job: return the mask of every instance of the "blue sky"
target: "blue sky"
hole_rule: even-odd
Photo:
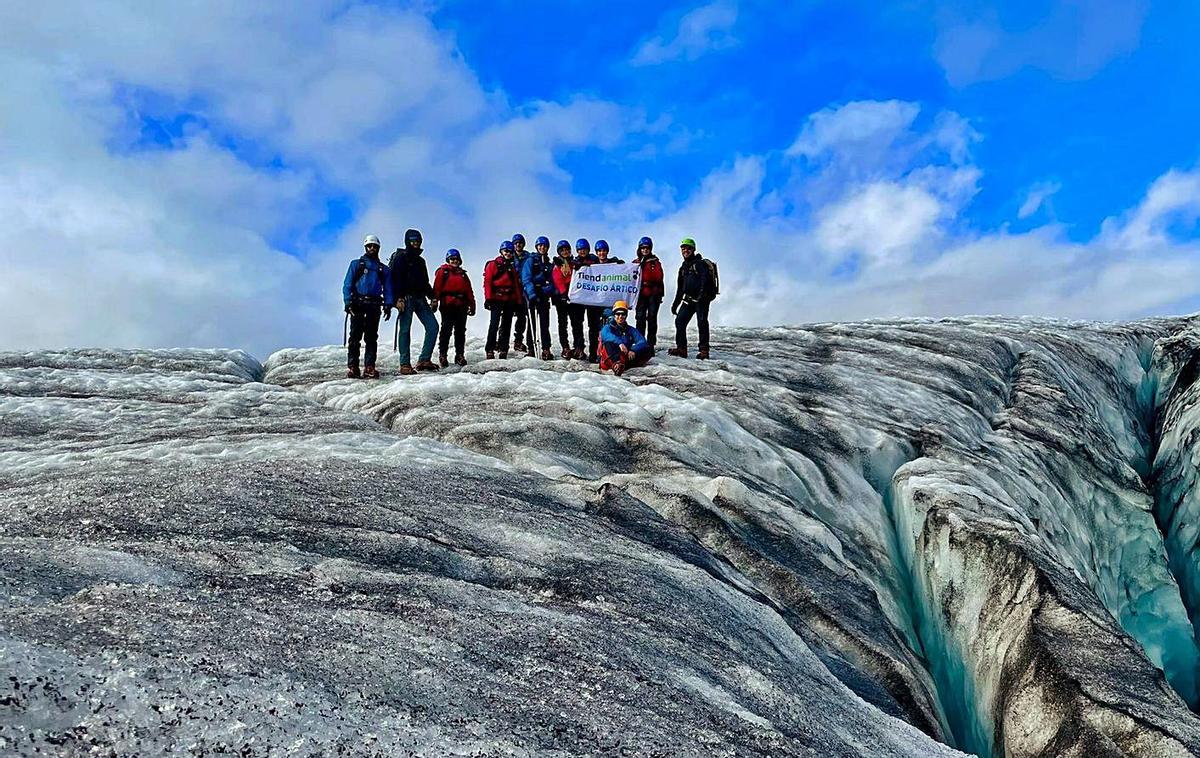
[[[11,85],[0,96],[0,255],[6,319],[50,303],[50,316],[0,337],[7,348],[71,344],[232,345],[263,353],[283,345],[327,343],[338,310],[336,281],[366,232],[381,234],[386,248],[410,226],[422,228],[432,253],[458,246],[474,271],[509,234],[607,237],[619,252],[649,233],[673,267],[676,238],[687,234],[721,264],[726,292],[715,318],[724,324],[767,324],[880,316],[997,313],[1121,319],[1200,309],[1200,154],[1198,10],[1187,3],[1109,2],[614,2],[367,3],[317,0],[276,8],[217,0],[158,7],[114,0],[0,9],[0,72]]]

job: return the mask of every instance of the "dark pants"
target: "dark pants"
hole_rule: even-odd
[[[540,341],[540,349],[549,350],[551,345],[550,326],[550,303],[545,300],[540,300],[530,305],[531,313],[536,324],[536,331]],[[534,323],[530,322],[528,332],[529,338],[528,346],[532,351],[533,347]]]
[[[365,342],[365,366],[375,366],[377,358],[377,345],[379,324],[381,316],[381,306],[377,304],[353,303],[351,312],[347,359],[348,367],[358,368],[359,363],[360,341]]]
[[[509,337],[514,313],[516,309],[515,305],[504,303],[493,303],[491,309],[485,349],[489,352],[497,351],[507,353],[509,346]]]
[[[709,301],[695,303],[684,301],[679,307],[675,322],[676,328],[676,345],[681,350],[687,351],[687,328],[694,314],[697,318],[699,334],[699,351],[709,351]]]
[[[598,360],[599,336],[602,324],[604,308],[603,306],[586,306],[586,312],[588,332],[588,357],[591,362],[595,362]]]
[[[513,344],[525,344],[532,341],[532,334],[527,323],[527,314],[525,302],[523,300],[520,304],[513,306]]]
[[[584,331],[583,326],[587,307],[581,305],[571,304],[568,306],[573,340],[573,349],[582,351],[584,348]]]
[[[662,301],[662,296],[650,296],[639,299],[636,309],[636,320],[635,325],[638,331],[642,333],[647,341],[652,347],[656,345],[658,314]]]
[[[444,356],[447,352],[452,330],[454,339],[456,357],[462,355],[464,351],[467,316],[467,306],[443,305],[441,309],[441,328],[439,332],[439,353]]]
[[[570,306],[566,301],[560,301],[555,303],[557,319],[557,328],[560,347],[564,350],[570,349],[571,345],[569,340]]]

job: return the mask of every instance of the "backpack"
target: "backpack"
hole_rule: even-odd
[[[710,272],[713,284],[713,288],[710,299],[711,300],[715,299],[719,294],[719,274],[717,264],[709,258],[702,258],[703,262],[707,264]]]

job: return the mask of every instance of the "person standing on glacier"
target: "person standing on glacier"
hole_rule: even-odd
[[[574,269],[573,268],[570,243],[566,239],[558,241],[557,254],[552,261],[555,290],[554,301],[557,314],[558,332],[562,359],[568,360],[576,356],[577,351],[582,356],[583,344],[582,318],[576,319],[568,297]],[[571,335],[575,341],[572,348]]]
[[[658,323],[658,315],[664,295],[664,271],[659,258],[653,254],[653,240],[649,237],[642,237],[639,241],[637,251],[637,262],[639,266],[641,286],[636,308],[636,329],[643,334],[652,348],[656,346]]]
[[[572,304],[571,318],[574,325],[577,319],[581,325],[585,317],[587,322],[588,349],[586,357],[589,363],[597,363],[598,340],[604,306],[591,306],[580,304]],[[576,256],[572,260],[572,268],[575,270],[598,263],[599,259],[591,253],[591,244],[587,239],[581,238],[576,241]],[[582,349],[576,349],[573,356],[578,359],[585,359]]]
[[[535,242],[535,252],[526,256],[519,269],[527,307],[532,320],[528,328],[531,336],[536,332],[541,342],[541,360],[548,361],[553,357],[550,348],[551,341],[549,320],[551,298],[556,292],[551,261],[548,254],[549,246],[549,238],[540,235]],[[534,340],[530,338],[529,355],[534,355]]]
[[[490,313],[485,351],[487,359],[494,359],[498,354],[500,358],[507,358],[512,317],[521,302],[521,290],[520,279],[515,264],[515,248],[511,241],[506,240],[501,244],[499,256],[487,263],[484,272],[485,307]]]
[[[455,365],[466,366],[464,354],[466,323],[468,318],[475,315],[476,303],[470,279],[462,264],[461,253],[456,249],[452,248],[447,251],[444,264],[435,273],[433,288],[442,316],[439,340],[439,367],[447,367],[449,342],[452,332],[455,342]]]
[[[408,229],[405,235],[405,249],[396,249],[389,262],[392,279],[392,290],[396,299],[395,305],[398,311],[398,331],[397,348],[401,365],[399,373],[403,375],[414,374],[410,352],[411,347],[410,330],[414,314],[419,318],[425,331],[425,339],[416,369],[424,371],[436,371],[439,367],[431,361],[438,334],[438,323],[434,313],[436,305],[426,262],[422,255],[422,235],[417,229]]]
[[[521,301],[514,310],[513,343],[513,350],[519,353],[525,353],[531,357],[535,355],[532,330],[528,322],[528,304],[525,299],[525,294],[522,289],[519,293]],[[523,234],[518,233],[513,235],[511,239],[515,252],[514,265],[519,275],[530,255],[525,249],[526,242]]]
[[[347,344],[347,378],[357,378],[378,379],[379,375],[376,368],[378,331],[381,307],[384,314],[384,320],[389,320],[394,301],[389,268],[379,260],[380,242],[377,236],[370,234],[364,238],[364,255],[351,262],[344,279],[343,288],[344,309],[350,318],[349,338]],[[365,369],[360,375],[359,362],[360,341],[365,343]]]
[[[697,359],[709,359],[709,305],[719,292],[716,266],[696,252],[696,242],[691,238],[684,238],[679,245],[683,259],[678,273],[675,297],[671,310],[676,317],[676,347],[669,349],[669,355],[686,358],[688,354],[687,330],[693,315],[697,318],[699,337]]]

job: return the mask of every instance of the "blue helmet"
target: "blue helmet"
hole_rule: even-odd
[[[452,248],[446,252],[445,260],[448,262],[453,259],[458,259],[460,262],[462,259],[459,250]]]
[[[590,244],[588,240],[584,238],[581,238],[576,241],[575,245],[576,251],[583,250],[590,250]]]
[[[607,252],[609,250],[609,246],[606,240],[601,239],[596,242],[595,247],[596,252],[602,250]]]
[[[519,233],[512,235],[511,241],[514,245],[518,242],[525,244],[526,241],[523,235]]]
[[[556,249],[557,252],[560,252],[565,249],[569,252],[571,248],[571,246],[567,239],[560,239],[557,244]]]
[[[545,245],[549,248],[550,241],[547,237],[543,236],[539,236],[535,242],[535,247],[541,245]]]
[[[501,243],[500,248],[499,248],[501,252],[515,252],[515,247],[512,241],[506,240]]]
[[[414,242],[419,246],[423,241],[423,239],[420,231],[415,229],[409,228],[405,234],[405,243],[407,247]]]
[[[638,248],[646,247],[652,250],[653,248],[653,242],[651,238],[643,236],[638,243]]]

